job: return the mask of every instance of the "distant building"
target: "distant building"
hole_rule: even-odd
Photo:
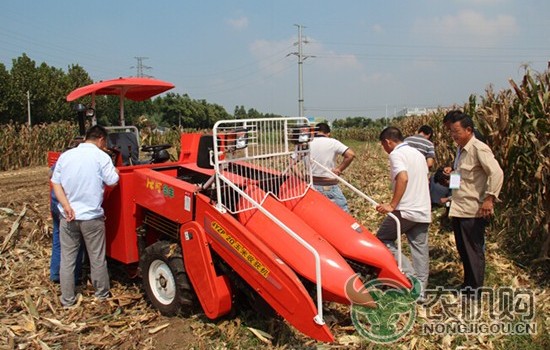
[[[427,115],[428,113],[428,109],[426,108],[420,108],[416,107],[412,108],[410,107],[406,107],[397,112],[396,116],[399,117],[406,116],[404,117],[414,116]]]
[[[433,108],[425,108],[413,107],[415,108],[410,107],[406,107],[397,112],[396,117],[400,117],[405,116],[405,117],[414,116],[420,116],[427,115],[432,113],[436,113],[437,111],[442,109],[441,107]],[[445,110],[444,107],[443,110]]]

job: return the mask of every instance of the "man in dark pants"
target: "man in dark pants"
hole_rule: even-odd
[[[497,199],[503,183],[503,172],[489,147],[474,136],[474,128],[472,119],[465,113],[456,113],[452,118],[450,125],[450,132],[453,139],[458,145],[457,154],[451,175],[449,187],[453,190],[452,199],[449,215],[452,219],[452,224],[458,251],[463,263],[464,273],[464,282],[460,288],[468,295],[472,295],[473,290],[483,287],[485,268],[485,230],[488,220],[494,214],[494,203]]]
[[[428,231],[431,220],[431,212],[430,197],[428,185],[428,167],[423,154],[403,140],[402,132],[396,127],[387,127],[381,132],[379,139],[384,150],[389,154],[390,168],[390,176],[392,183],[393,194],[389,203],[381,203],[375,209],[384,215],[391,212],[399,219],[401,231],[406,234],[411,252],[412,264],[406,256],[402,254],[402,269],[405,274],[415,276],[421,283],[421,291],[420,302],[425,301],[424,292],[428,287],[429,267],[429,256]],[[398,260],[400,256],[395,244],[398,235],[397,226],[392,218],[386,216],[377,233],[377,237],[385,244]]]

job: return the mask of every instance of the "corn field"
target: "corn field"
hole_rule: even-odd
[[[43,124],[30,127],[25,124],[11,124],[3,125],[0,129],[0,167],[0,171],[11,170],[31,166],[45,165],[48,151],[65,149],[74,136],[78,135],[78,128],[77,124],[64,121],[53,124]]]
[[[16,124],[12,123],[5,125],[0,128],[0,153],[2,156],[0,159],[0,171],[13,170],[25,167],[34,166],[47,165],[47,151],[63,151],[68,147],[71,141],[79,134],[78,129],[78,125],[74,122],[63,121],[58,123],[46,124],[42,124],[30,127],[26,124]],[[140,144],[144,145],[167,144],[171,144],[175,150],[173,156],[176,160],[179,155],[180,143],[180,131],[176,129],[171,129],[161,134],[146,127],[141,130],[140,137]],[[191,130],[183,130],[183,132],[188,132]]]
[[[486,138],[505,174],[504,184],[500,196],[503,203],[497,204],[496,226],[511,253],[525,260],[533,257],[535,263],[540,263],[548,271],[550,236],[550,176],[550,70],[543,73],[534,73],[527,71],[520,84],[510,79],[510,88],[496,93],[490,86],[486,91],[486,95],[477,100],[475,96],[471,96],[469,102],[463,108],[473,119],[476,126]],[[434,130],[434,142],[437,157],[436,165],[451,165],[455,152],[452,140],[442,124],[444,112],[427,116],[407,118],[396,123],[405,135],[413,135],[422,124],[430,125]]]
[[[511,247],[528,247],[533,255],[539,249],[538,263],[549,260],[550,230],[550,175],[550,70],[542,74],[526,74],[519,85],[510,79],[512,89],[495,93],[490,89],[474,111],[475,101],[471,101],[470,108],[477,119],[480,130],[489,138],[491,147],[504,170],[506,176],[502,192],[504,209],[500,216],[500,224],[504,227],[514,228],[514,231],[505,233]]]
[[[112,287],[115,297],[106,310],[101,305],[87,302],[78,310],[60,311],[55,289],[47,279],[49,264],[49,241],[48,204],[46,154],[49,150],[63,151],[78,132],[77,123],[64,122],[54,124],[33,126],[6,124],[0,130],[0,170],[4,171],[33,166],[42,166],[28,171],[30,178],[38,180],[42,187],[30,187],[31,196],[14,201],[15,194],[21,195],[21,186],[29,188],[29,179],[13,172],[3,174],[5,195],[3,213],[23,205],[20,215],[2,214],[6,228],[21,226],[24,232],[14,248],[3,253],[0,261],[4,290],[0,302],[7,306],[0,324],[0,348],[15,348],[56,348],[78,343],[81,348],[113,347],[153,349],[167,335],[154,335],[164,328],[185,332],[194,339],[193,344],[180,343],[179,347],[208,348],[252,348],[260,346],[270,349],[311,348],[316,346],[312,340],[294,332],[279,321],[258,316],[255,312],[213,322],[205,322],[202,316],[168,319],[159,317],[157,312],[147,307],[137,286],[114,280]],[[509,286],[533,291],[536,302],[536,323],[540,327],[536,335],[463,335],[457,334],[425,335],[420,326],[432,319],[418,306],[417,322],[406,336],[392,347],[400,349],[550,349],[548,277],[550,273],[548,261],[549,227],[548,214],[550,202],[548,183],[550,168],[550,71],[543,74],[527,73],[520,83],[510,81],[510,89],[496,92],[489,88],[482,98],[471,97],[463,109],[474,118],[476,126],[484,135],[506,175],[495,221],[489,231],[494,235],[487,243],[487,266],[486,283],[488,287]],[[378,141],[379,128],[335,130],[332,135],[347,142],[356,152],[357,157],[345,174],[347,179],[378,202],[388,201],[390,193],[386,154],[382,151]],[[436,211],[430,230],[430,284],[432,288],[459,283],[462,271],[451,232],[440,225],[441,213]],[[433,126],[438,166],[451,164],[455,151],[452,140],[442,124],[443,111],[427,116],[406,118],[394,122],[406,135],[413,135],[421,124]],[[331,320],[331,329],[337,337],[337,344],[327,344],[325,348],[382,349],[388,346],[371,343],[355,333],[346,310],[328,304],[325,313]],[[374,233],[382,218],[362,198],[346,193],[353,215]],[[180,149],[180,130],[171,129],[161,134],[145,127],[140,130],[142,144],[172,144],[175,151]],[[517,263],[533,261],[543,274],[535,276]],[[273,340],[258,342],[251,329],[265,329]],[[485,314],[482,321],[490,322]]]
[[[497,207],[497,225],[502,239],[509,242],[513,253],[536,258],[536,262],[547,263],[550,243],[549,226],[550,196],[549,191],[550,155],[550,72],[534,73],[527,71],[519,84],[511,80],[509,89],[496,92],[488,88],[485,96],[478,99],[473,95],[463,109],[472,116],[477,127],[486,137],[489,144],[505,173],[505,180],[501,195],[502,202]],[[61,151],[66,148],[72,138],[78,134],[77,123],[61,122],[52,124],[29,127],[21,124],[6,124],[0,130],[0,171],[10,170],[31,166],[45,165],[47,150]],[[444,110],[427,116],[411,117],[396,121],[394,125],[400,128],[404,135],[413,135],[422,124],[430,125],[434,130],[434,141],[437,156],[436,166],[451,164],[455,152],[452,140],[442,125]],[[173,145],[173,159],[179,156],[180,130],[171,129],[164,133],[157,133],[146,127],[141,130],[141,144],[158,144],[167,143]],[[361,129],[335,129],[332,136],[344,140],[355,140],[367,142],[378,142],[379,128]]]

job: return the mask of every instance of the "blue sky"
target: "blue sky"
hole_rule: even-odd
[[[303,54],[310,56],[303,64],[305,116],[333,118],[351,115],[375,117],[391,116],[402,107],[433,107],[464,103],[471,94],[482,94],[490,83],[497,90],[508,87],[508,78],[519,79],[523,74],[523,64],[529,64],[534,71],[545,71],[550,60],[550,0],[419,0],[415,1],[383,0],[332,1],[318,0],[155,1],[133,0],[105,1],[58,0],[53,1],[5,0],[0,2],[0,61],[10,68],[12,60],[24,53],[37,62],[64,69],[71,64],[81,64],[95,81],[136,75],[137,57],[146,57],[144,73],[176,84],[175,92],[222,105],[231,114],[237,104],[260,111],[292,116],[298,116],[298,64],[295,54],[298,31],[295,24],[304,25],[303,34],[308,43],[303,46]]]

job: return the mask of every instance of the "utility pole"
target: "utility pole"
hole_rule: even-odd
[[[27,101],[28,117],[28,126],[31,127],[31,117],[30,100],[30,92],[28,89],[27,94]]]
[[[136,68],[137,72],[137,74],[136,76],[140,78],[145,77],[151,78],[150,77],[152,76],[144,74],[144,69],[150,69],[153,67],[143,65],[143,60],[148,59],[148,57],[138,56],[137,57],[133,57],[137,60],[137,66],[134,66],[130,67],[131,69]]]
[[[316,57],[314,56],[308,56],[303,54],[302,43],[307,44],[308,41],[302,39],[302,28],[306,28],[301,25],[295,24],[296,27],[298,27],[298,42],[294,44],[298,46],[298,52],[294,52],[287,55],[296,55],[298,58],[298,72],[299,94],[298,100],[299,108],[299,117],[304,117],[304,108],[303,87],[303,64],[304,60],[310,57]]]

